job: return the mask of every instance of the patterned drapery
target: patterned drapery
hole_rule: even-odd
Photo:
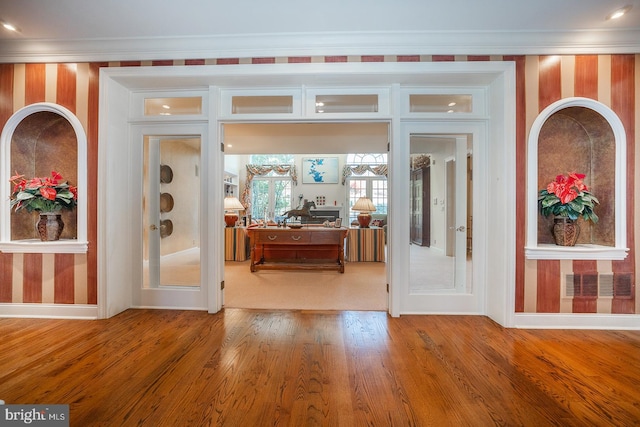
[[[250,195],[251,191],[251,185],[252,181],[255,176],[263,176],[273,172],[279,175],[288,175],[291,177],[293,185],[297,185],[297,173],[295,165],[284,164],[278,165],[264,165],[246,164],[247,176],[245,183],[245,187],[242,194],[241,201],[247,211],[249,211],[251,207],[251,199]]]
[[[365,164],[359,164],[357,165],[345,165],[343,169],[342,178],[342,185],[345,185],[347,178],[353,174],[357,175],[361,175],[369,171],[376,175],[388,177],[388,166],[385,164],[377,164],[373,165]]]

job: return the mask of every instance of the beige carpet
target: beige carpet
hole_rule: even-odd
[[[386,289],[386,263],[364,262],[346,263],[344,274],[333,271],[282,271],[266,270],[250,273],[249,262],[229,262],[225,262],[225,297],[224,306],[230,308],[281,309],[326,310],[386,311],[388,306],[388,295]]]

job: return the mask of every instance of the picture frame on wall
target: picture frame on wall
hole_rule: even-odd
[[[338,157],[307,157],[302,159],[302,184],[337,184],[339,181],[339,172]]]

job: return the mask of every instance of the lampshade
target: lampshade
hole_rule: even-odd
[[[360,228],[368,228],[371,221],[371,217],[370,212],[377,211],[371,200],[365,197],[360,197],[356,202],[351,209],[354,211],[361,213],[357,217]]]
[[[231,196],[227,196],[224,200],[224,209],[227,210],[232,210],[236,211],[245,209],[237,197]]]
[[[238,216],[237,211],[246,209],[244,207],[238,199],[238,198],[231,196],[227,196],[224,200],[224,207],[225,211],[225,223],[227,227],[232,227],[236,224],[238,220]]]
[[[376,207],[373,205],[372,201],[365,197],[360,197],[356,202],[351,209],[354,211],[359,212],[372,212],[376,211]]]

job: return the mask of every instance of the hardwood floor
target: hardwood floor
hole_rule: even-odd
[[[49,403],[69,404],[71,426],[200,426],[204,425],[249,426],[279,425],[286,426],[381,426],[598,425],[632,426],[640,422],[640,331],[505,330],[487,318],[471,316],[405,316],[392,319],[382,312],[321,312],[227,309],[215,315],[192,311],[130,310],[108,320],[88,321],[24,319],[0,319],[0,397],[8,404]]]

